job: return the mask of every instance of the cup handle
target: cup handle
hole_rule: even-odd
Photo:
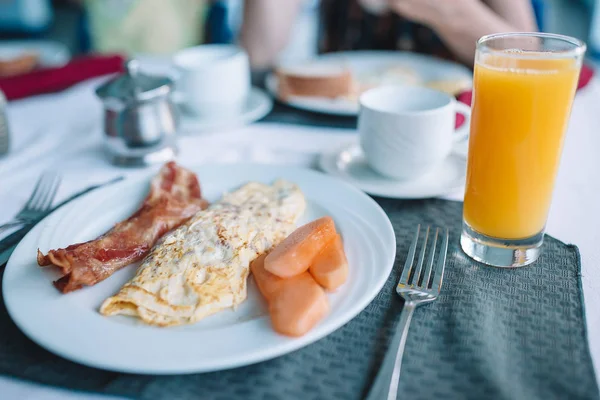
[[[179,91],[176,90],[171,93],[171,97],[172,101],[176,104],[182,104],[186,102],[185,98],[185,94]]]
[[[454,133],[453,139],[455,143],[461,142],[467,139],[469,135],[470,128],[471,114],[471,107],[461,102],[456,101],[455,106],[456,112],[464,115],[465,119],[464,123],[459,128],[455,130],[455,135]]]
[[[176,104],[181,104],[186,102],[185,95],[182,91],[181,93],[179,86],[178,88],[178,82],[182,79],[183,74],[174,64],[174,60],[171,60],[171,67],[168,75],[172,78],[175,83],[173,87],[173,90],[170,95],[171,100]]]

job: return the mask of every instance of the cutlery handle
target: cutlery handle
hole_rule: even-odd
[[[20,226],[25,224],[21,221],[14,221],[0,225],[0,234],[9,229],[19,226]]]
[[[397,396],[402,359],[405,345],[411,320],[416,304],[411,302],[405,302],[398,325],[374,382],[365,400],[396,400]]]
[[[1,252],[0,253],[0,268],[4,267],[10,257],[10,256],[16,247],[18,245],[13,245],[13,246]]]

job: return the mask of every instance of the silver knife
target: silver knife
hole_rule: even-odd
[[[6,108],[7,102],[3,92],[0,89],[0,156],[5,154],[8,152],[10,143],[9,138],[9,134],[8,127],[9,129],[7,118]]]
[[[98,188],[112,184],[124,179],[125,178],[121,176],[106,182],[96,185],[91,186],[71,196],[56,206],[34,221],[27,224],[17,231],[0,240],[0,267],[4,266],[12,253],[18,244],[29,231],[39,222],[48,215],[57,209],[73,200]]]

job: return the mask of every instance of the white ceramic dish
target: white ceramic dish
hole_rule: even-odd
[[[180,131],[184,134],[198,134],[226,130],[250,124],[259,120],[266,116],[273,109],[273,100],[267,93],[260,89],[252,87],[246,102],[240,114],[234,117],[214,119],[208,119],[188,113],[182,108],[180,113],[181,117],[180,124]]]
[[[209,44],[185,48],[175,53],[172,58],[172,65],[177,77],[175,85],[179,95],[184,96],[184,108],[206,119],[217,119],[230,118],[240,113],[244,107],[251,87],[250,78],[250,70],[248,56],[244,50],[238,46],[225,44]]]
[[[358,128],[361,148],[370,166],[380,174],[394,179],[413,180],[432,172],[453,151],[453,146],[461,144],[468,140],[471,110],[467,105],[456,101],[454,97],[442,92],[423,87],[407,86],[390,86],[371,89],[361,95],[358,122]],[[459,128],[455,129],[455,118],[457,110],[465,116],[466,122]]]
[[[392,51],[351,51],[326,54],[318,57],[313,61],[324,64],[345,65],[357,76],[371,74],[386,68],[402,67],[415,73],[421,81],[456,80],[472,82],[472,72],[466,67],[460,64],[425,55],[408,52]],[[348,116],[356,116],[359,108],[357,100],[298,97],[291,97],[283,102],[289,105],[301,109],[335,115]],[[277,98],[277,77],[273,74],[269,74],[266,79],[266,86],[271,95]]]
[[[303,347],[329,334],[349,321],[370,303],[388,278],[395,258],[395,238],[391,223],[381,208],[370,198],[350,185],[314,171],[289,167],[243,164],[239,165],[209,165],[193,168],[198,174],[205,197],[211,201],[218,199],[224,191],[233,189],[248,181],[270,182],[281,177],[297,183],[306,195],[308,206],[300,224],[326,214],[332,216],[343,238],[350,266],[349,281],[335,293],[330,295],[331,313],[305,336],[298,338],[286,337],[273,332],[262,300],[251,277],[249,281],[248,299],[236,310],[226,310],[193,325],[171,328],[159,328],[146,326],[129,317],[103,317],[97,310],[103,300],[117,291],[134,273],[135,267],[126,267],[99,284],[65,295],[58,292],[50,282],[57,277],[55,271],[38,267],[36,263],[36,249],[43,251],[94,238],[134,211],[147,193],[150,176],[137,180],[128,180],[93,192],[71,203],[49,216],[31,231],[18,246],[5,268],[2,291],[8,312],[19,328],[31,339],[48,350],[70,360],[94,367],[131,373],[172,374],[204,372],[243,366],[276,357]]]
[[[39,56],[39,64],[44,67],[56,67],[61,66],[67,63],[71,56],[67,47],[59,43],[51,41],[30,40],[12,40],[10,41],[4,41],[0,42],[0,60],[8,60],[17,57],[25,52],[36,52]]]
[[[341,179],[372,195],[390,198],[405,199],[415,199],[436,197],[449,194],[464,187],[466,174],[466,159],[454,150],[443,162],[431,172],[423,176],[410,180],[396,180],[385,177],[374,171],[368,164],[358,143],[356,143],[345,147],[336,152],[322,154],[319,160],[320,167],[324,172]]]

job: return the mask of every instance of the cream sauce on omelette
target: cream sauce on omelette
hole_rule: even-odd
[[[142,263],[133,279],[126,284],[116,295],[105,300],[100,309],[103,315],[128,315],[135,316],[152,325],[165,326],[193,323],[207,316],[226,308],[234,307],[246,299],[246,284],[250,262],[279,243],[295,229],[297,220],[305,210],[305,199],[299,188],[290,182],[279,180],[272,185],[250,182],[236,191],[224,195],[222,199],[205,210],[198,213],[182,226],[166,235],[161,239]]]

